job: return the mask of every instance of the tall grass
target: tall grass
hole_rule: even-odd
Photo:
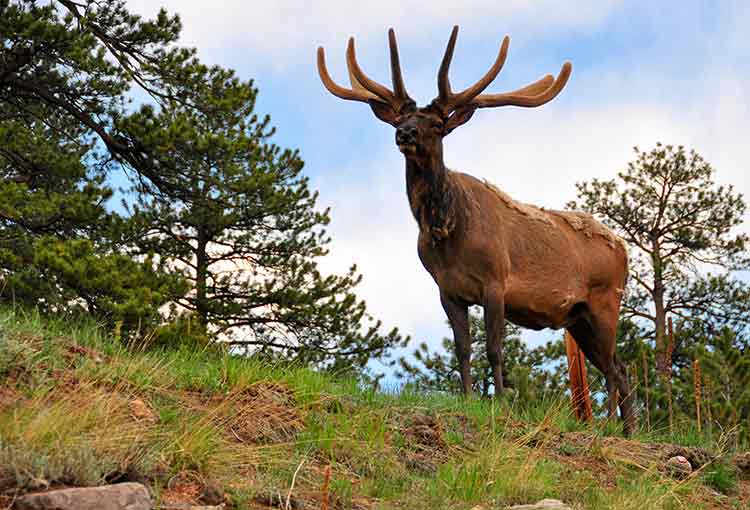
[[[218,349],[198,347],[152,350],[123,345],[87,318],[43,318],[34,312],[0,309],[0,450],[0,493],[20,493],[58,484],[91,485],[130,479],[150,484],[159,498],[167,498],[182,480],[219,483],[237,508],[250,508],[253,501],[295,501],[298,506],[320,507],[326,468],[332,469],[327,489],[333,508],[493,508],[551,497],[563,499],[577,509],[636,509],[709,508],[712,490],[724,491],[731,497],[738,481],[726,464],[715,463],[687,480],[677,482],[662,474],[656,466],[622,451],[641,443],[619,443],[619,425],[601,421],[589,426],[573,419],[567,399],[546,397],[534,402],[520,402],[511,398],[497,401],[412,391],[384,392],[362,387],[355,379],[340,379],[307,368],[234,356]],[[719,442],[708,444],[705,436],[677,422],[676,439],[686,444],[726,448]],[[658,431],[638,433],[642,441],[662,438]]]

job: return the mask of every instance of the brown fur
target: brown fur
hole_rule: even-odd
[[[589,360],[604,373],[611,396],[619,392],[619,401],[627,431],[631,429],[630,393],[623,366],[615,356],[616,329],[621,298],[628,274],[627,251],[620,238],[587,213],[567,211],[549,211],[516,201],[494,186],[468,175],[446,169],[442,161],[442,136],[431,134],[425,129],[419,131],[414,150],[406,150],[407,191],[412,211],[419,225],[418,251],[420,259],[439,287],[443,305],[453,328],[464,391],[469,393],[472,383],[469,371],[470,351],[467,311],[469,305],[483,305],[488,335],[488,350],[497,392],[502,391],[501,345],[505,318],[527,329],[567,329],[574,337]],[[426,125],[433,113],[422,109],[407,122]],[[446,207],[442,214],[433,211],[442,204]],[[443,182],[440,187],[430,186],[434,182]],[[610,409],[613,414],[615,403],[612,399]]]
[[[463,173],[448,170],[443,163],[443,137],[470,119],[477,108],[511,105],[539,106],[553,99],[564,86],[570,74],[570,64],[565,64],[556,81],[549,77],[509,94],[480,94],[495,77],[503,64],[508,42],[507,37],[491,70],[473,86],[454,95],[448,81],[448,70],[458,30],[455,26],[438,75],[439,96],[429,106],[419,109],[407,95],[401,75],[394,31],[389,32],[395,93],[369,79],[357,65],[352,38],[346,54],[353,87],[349,90],[335,84],[326,71],[322,47],[318,53],[318,69],[324,84],[333,94],[345,99],[367,102],[379,119],[396,127],[396,144],[406,157],[406,186],[410,207],[419,227],[418,252],[420,260],[439,287],[442,304],[451,323],[464,393],[470,393],[472,384],[469,368],[471,349],[468,315],[469,305],[483,305],[487,337],[487,351],[497,395],[503,391],[502,352],[505,318],[528,329],[565,328],[571,333],[588,359],[605,375],[610,401],[610,413],[614,415],[617,393],[626,433],[632,429],[631,396],[624,368],[615,355],[616,329],[621,299],[629,268],[624,244],[608,229],[586,213],[546,210],[516,201],[494,186]]]
[[[571,325],[570,312],[574,305],[586,301],[592,289],[622,289],[627,271],[627,257],[622,243],[614,243],[615,235],[596,222],[601,235],[593,236],[592,231],[574,227],[568,219],[577,213],[549,212],[509,200],[499,199],[499,193],[470,175],[447,171],[447,180],[465,206],[461,211],[445,214],[453,217],[449,235],[442,229],[438,238],[434,231],[439,228],[422,219],[418,244],[421,260],[440,287],[449,289],[450,294],[473,304],[482,304],[488,283],[493,282],[503,287],[509,319],[527,328],[540,329],[547,327],[558,329]],[[413,213],[426,207],[427,197],[423,196],[414,200]]]

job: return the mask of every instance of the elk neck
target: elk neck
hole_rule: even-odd
[[[454,182],[451,173],[445,166],[442,157],[442,153],[428,158],[420,158],[412,156],[406,156],[406,180],[407,194],[413,215],[417,222],[422,233],[430,235],[434,244],[447,239],[455,229],[460,220],[460,204],[462,197],[460,189]]]

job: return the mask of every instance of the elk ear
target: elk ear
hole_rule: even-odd
[[[444,130],[446,135],[450,133],[451,131],[467,122],[473,115],[476,110],[476,107],[471,105],[468,105],[457,108],[446,121]]]
[[[397,128],[398,122],[397,123],[398,115],[390,105],[374,99],[367,100],[373,112],[378,119],[391,125]]]

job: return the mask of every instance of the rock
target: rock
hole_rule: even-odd
[[[734,457],[733,462],[737,468],[745,477],[750,476],[750,452],[744,452],[746,453],[739,454]]]
[[[225,494],[223,488],[219,483],[213,481],[209,481],[204,484],[201,492],[200,501],[208,505],[219,505],[225,502]]]
[[[687,458],[680,455],[669,458],[666,464],[667,471],[669,475],[675,478],[681,479],[685,478],[693,472],[693,468]]]
[[[665,449],[663,455],[663,459],[667,460],[677,456],[681,456],[687,459],[693,469],[698,469],[712,461],[713,457],[707,450],[697,447],[687,447],[676,445],[668,445]]]
[[[27,482],[26,486],[27,490],[34,491],[43,491],[48,489],[50,485],[49,481],[45,480],[44,478],[33,477]]]
[[[23,496],[16,501],[13,508],[17,510],[152,510],[151,498],[147,489],[144,485],[137,483],[123,483],[98,487],[62,489],[39,493],[29,494]]]
[[[128,405],[132,416],[138,421],[144,421],[150,423],[155,423],[159,421],[158,417],[148,404],[139,398],[132,399]]]
[[[562,502],[558,500],[552,499],[545,499],[534,504],[519,505],[508,507],[506,507],[506,510],[572,510],[572,508]]]

